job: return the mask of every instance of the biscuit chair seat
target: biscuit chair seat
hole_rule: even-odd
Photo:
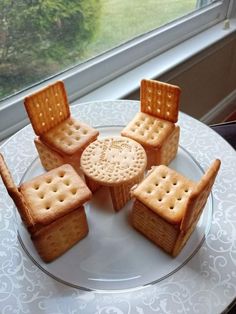
[[[84,149],[93,141],[97,138],[99,132],[86,124],[76,120],[71,116],[65,88],[63,82],[57,82],[25,98],[24,102],[26,110],[36,135],[35,142],[42,164],[46,170],[50,170],[63,164],[64,163],[69,163],[77,170],[79,170],[80,161],[80,157]]]
[[[173,256],[178,255],[194,230],[206,203],[220,166],[220,161],[216,159],[198,183],[194,182],[177,172],[164,165],[153,167],[141,184],[133,188],[131,193],[135,199],[132,212],[132,223],[134,227],[148,238],[159,246],[165,251]]]
[[[142,80],[141,83],[140,93],[141,103],[141,109],[122,131],[120,135],[128,137],[140,143],[144,148],[147,154],[147,169],[151,168],[151,166],[163,164],[167,166],[176,155],[178,147],[180,130],[176,123],[178,119],[178,114],[180,90],[179,87],[165,83],[151,80]]]
[[[65,164],[18,186],[15,185],[2,155],[0,153],[0,173],[7,190],[14,202],[22,219],[30,234],[35,247],[42,259],[46,262],[50,262],[61,255],[88,234],[88,226],[85,212],[83,204],[90,199],[92,194],[83,181],[71,165]]]

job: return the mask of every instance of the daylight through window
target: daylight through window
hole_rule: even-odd
[[[72,0],[68,1],[60,0],[20,0],[16,1],[4,0],[0,2],[0,100],[36,83],[92,58],[123,43],[172,21],[196,10],[203,5],[210,4],[209,0],[130,0]]]

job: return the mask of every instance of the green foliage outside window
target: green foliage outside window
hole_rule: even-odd
[[[82,59],[86,47],[94,35],[96,30],[100,12],[100,0],[19,0],[15,1],[9,0],[0,0],[0,98],[28,85],[32,84],[75,63]]]

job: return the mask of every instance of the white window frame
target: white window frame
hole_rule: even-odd
[[[0,140],[12,134],[28,123],[28,119],[24,108],[23,101],[25,96],[45,86],[53,81],[60,80],[64,80],[70,103],[82,98],[87,97],[95,90],[103,86],[127,73],[158,56],[184,42],[220,23],[227,19],[235,18],[236,6],[236,1],[232,0],[226,0],[218,1],[216,0],[210,5],[196,12],[136,38],[112,50],[82,64],[33,86],[15,95],[10,97],[4,101],[0,102]],[[103,98],[107,98],[106,94]]]

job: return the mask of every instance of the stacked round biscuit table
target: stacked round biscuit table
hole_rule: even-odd
[[[125,205],[130,198],[130,190],[132,186],[140,182],[143,178],[147,162],[146,153],[142,146],[136,142],[128,138],[120,137],[106,137],[108,138],[99,139],[89,145],[84,151],[81,157],[81,168],[85,175],[87,186],[94,192],[99,186],[108,186],[110,191],[111,196],[114,209],[119,210]]]

